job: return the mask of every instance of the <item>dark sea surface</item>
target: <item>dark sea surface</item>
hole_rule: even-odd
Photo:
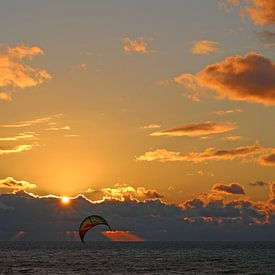
[[[0,274],[16,274],[20,273],[31,274],[127,274],[131,273],[148,274],[230,274],[275,274],[275,242],[157,242],[125,243],[103,242],[89,242],[85,246],[78,242],[0,242]]]

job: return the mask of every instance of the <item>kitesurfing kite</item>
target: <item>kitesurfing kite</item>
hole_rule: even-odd
[[[86,233],[92,228],[98,225],[104,225],[108,226],[108,227],[111,232],[111,228],[108,223],[105,219],[97,215],[93,215],[86,217],[81,223],[79,229],[79,235],[82,242],[84,243],[84,238]]]

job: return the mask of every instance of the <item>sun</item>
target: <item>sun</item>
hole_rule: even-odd
[[[61,200],[62,204],[66,205],[70,203],[70,198],[66,197],[61,197]]]

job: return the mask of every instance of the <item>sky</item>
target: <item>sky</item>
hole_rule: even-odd
[[[275,146],[274,142],[275,88],[275,0],[154,0],[76,1],[8,0],[0,3],[0,37],[0,216],[17,220],[0,229],[0,239],[13,239],[19,231],[19,238],[42,238],[31,224],[39,223],[38,216],[46,214],[49,220],[60,218],[65,228],[61,230],[66,239],[74,230],[82,216],[97,211],[106,216],[129,236],[135,232],[138,239],[182,239],[185,232],[192,239],[201,237],[195,231],[206,226],[204,239],[219,238],[240,239],[246,235],[257,240],[265,235],[272,239],[275,221]],[[152,234],[137,225],[142,217],[152,225]],[[18,219],[26,214],[27,223]],[[53,233],[47,239],[58,239]],[[240,228],[240,235],[236,235],[236,228]],[[132,218],[125,224],[125,217]],[[57,232],[53,226],[49,232]],[[63,197],[70,199],[66,204]]]

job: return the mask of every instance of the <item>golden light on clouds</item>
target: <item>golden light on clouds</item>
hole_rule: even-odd
[[[132,232],[128,231],[122,231],[116,230],[114,231],[102,231],[101,234],[102,234],[110,240],[114,242],[143,242],[144,240]]]
[[[205,88],[215,91],[218,94],[219,98],[226,98],[237,101],[245,101],[264,104],[265,105],[275,105],[275,64],[273,60],[255,52],[249,52],[245,57],[239,55],[227,57],[223,60],[214,64],[209,65],[195,75],[185,73],[174,78],[175,82],[194,90]]]
[[[149,151],[142,155],[136,158],[136,160],[141,161],[146,161],[173,162],[180,161],[198,163],[208,161],[216,161],[233,160],[239,158],[244,158],[248,156],[253,155],[259,154],[264,152],[264,148],[260,146],[256,145],[249,146],[242,146],[231,149],[224,149],[218,150],[214,148],[208,148],[201,152],[191,152],[186,154],[182,154],[179,152],[170,151],[165,149],[160,149]]]

